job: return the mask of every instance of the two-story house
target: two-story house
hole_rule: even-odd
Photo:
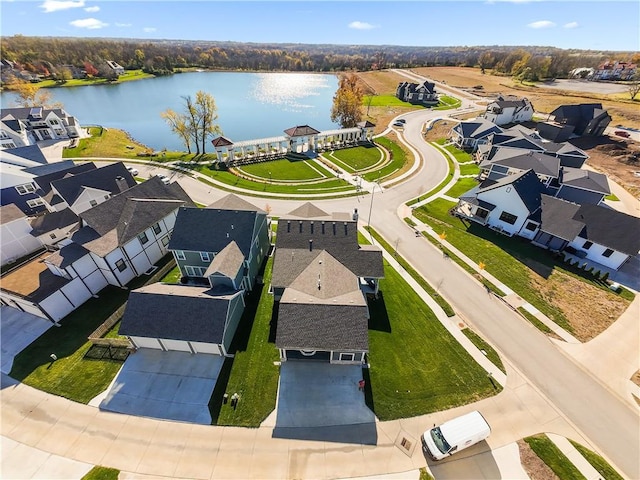
[[[509,124],[526,122],[532,119],[534,108],[530,101],[526,98],[520,98],[510,95],[500,96],[496,97],[498,98],[487,105],[486,110],[482,117],[500,126]]]
[[[502,133],[502,128],[490,121],[480,117],[474,120],[462,121],[455,125],[451,131],[451,140],[458,148],[473,152],[480,146],[489,142],[489,137],[495,133]]]
[[[18,107],[0,110],[0,147],[5,148],[13,148],[35,144],[40,141],[56,139],[65,139],[76,138],[80,136],[80,125],[76,118],[70,115],[64,110],[60,108],[49,109],[42,107]]]
[[[377,294],[379,279],[384,277],[382,251],[376,246],[358,245],[357,218],[347,213],[328,213],[307,202],[286,215],[279,218],[278,222],[271,288],[278,305],[276,333],[276,346],[279,350],[281,361],[292,359],[311,359],[342,364],[361,364],[368,350],[368,324],[369,312],[366,297],[366,293]]]
[[[435,90],[435,85],[433,82],[425,81],[419,84],[408,82],[400,82],[396,90],[396,97],[401,100],[412,104],[428,106],[436,105],[438,102],[438,95]]]
[[[179,209],[169,247],[173,254],[183,277],[194,279],[204,279],[214,285],[216,276],[233,277],[233,286],[238,289],[251,290],[270,244],[269,223],[266,213],[253,205],[234,195],[230,194],[204,208],[183,207]]]

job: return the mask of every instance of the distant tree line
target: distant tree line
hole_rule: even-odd
[[[364,71],[389,68],[411,68],[425,66],[459,66],[478,67],[527,80],[567,77],[571,70],[580,67],[594,67],[606,60],[634,61],[632,52],[608,52],[581,50],[565,50],[552,47],[512,47],[506,46],[446,47],[426,47],[351,45],[268,44],[229,42],[121,39],[99,39],[56,37],[30,37],[17,35],[0,39],[0,58],[21,64],[25,70],[37,73],[44,68],[51,74],[65,65],[83,66],[88,65],[101,66],[105,60],[114,60],[128,70],[139,69],[158,75],[169,74],[176,70],[189,67],[241,71],[304,71],[321,72]]]

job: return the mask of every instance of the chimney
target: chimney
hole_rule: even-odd
[[[358,210],[359,209],[355,208],[353,213],[353,217],[352,217],[354,221],[357,221],[358,219]]]
[[[129,187],[125,179],[121,176],[117,176],[115,179],[116,186],[118,190],[118,194],[119,193],[126,191]]]

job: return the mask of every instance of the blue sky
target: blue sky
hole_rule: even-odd
[[[143,0],[138,1],[48,0],[0,0],[1,35],[102,37],[288,43],[436,46],[513,45],[542,45],[564,48],[640,51],[640,2],[636,0],[610,1],[604,0],[582,1],[505,0],[377,1],[221,1],[209,0],[189,1],[169,0],[165,1]]]

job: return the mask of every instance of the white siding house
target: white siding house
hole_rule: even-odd
[[[20,209],[13,204],[11,204],[0,207],[0,220],[1,264],[4,265],[43,248],[43,244],[38,238],[31,235],[32,228],[26,216]]]

